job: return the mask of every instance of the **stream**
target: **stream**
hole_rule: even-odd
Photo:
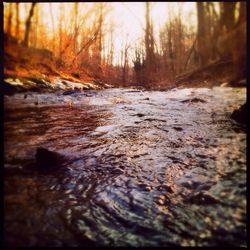
[[[246,88],[214,87],[212,88],[177,88],[167,91],[146,91],[134,89],[124,89],[88,90],[66,95],[59,91],[55,93],[20,93],[4,98],[4,245],[9,246],[203,246],[246,246],[246,130],[229,118],[232,111],[246,101]],[[35,167],[35,156],[37,147],[42,147],[58,153],[62,155],[62,164],[57,168],[46,171],[41,171]]]

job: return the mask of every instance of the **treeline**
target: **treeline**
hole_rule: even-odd
[[[96,77],[101,77],[105,75],[105,68],[113,64],[113,48],[112,39],[110,39],[105,51],[106,55],[104,57],[104,37],[108,35],[112,37],[113,28],[112,23],[108,26],[105,22],[105,18],[111,7],[106,3],[99,2],[94,4],[78,3],[57,3],[59,15],[55,15],[52,3],[49,3],[48,13],[43,12],[45,8],[41,8],[42,3],[20,3],[5,3],[4,14],[4,31],[8,34],[16,38],[23,45],[34,48],[42,48],[50,50],[53,54],[57,67],[61,69],[70,69],[75,71],[75,75],[79,74],[83,71],[92,74],[96,72]],[[26,17],[24,21],[20,19],[20,4],[21,4]],[[53,27],[48,27],[48,14]],[[69,16],[65,8],[72,8]],[[57,20],[58,26],[55,25]]]
[[[67,68],[74,69],[77,75],[83,71],[88,74],[93,74],[98,78],[103,78],[112,82],[120,82],[126,84],[135,84],[150,85],[160,83],[171,84],[177,76],[185,72],[222,60],[231,60],[234,64],[234,79],[244,78],[246,66],[246,2],[197,2],[194,10],[197,15],[197,29],[189,29],[183,17],[181,7],[178,11],[178,15],[173,16],[170,9],[166,14],[167,20],[158,33],[154,32],[154,25],[151,14],[152,3],[148,2],[144,3],[145,11],[144,34],[140,42],[132,45],[128,41],[124,41],[124,45],[120,53],[119,63],[114,64],[114,33],[116,20],[108,20],[107,17],[112,10],[112,4],[102,2],[94,3],[57,3],[59,15],[55,15],[51,2],[47,13],[42,13],[41,3],[22,3],[22,10],[25,14],[25,19],[20,19],[20,3],[4,3],[4,31],[15,38],[25,46],[48,49],[53,52],[55,63],[59,69]],[[47,27],[45,14],[49,14],[52,27]],[[65,8],[71,8],[70,15],[66,13]],[[128,63],[132,56],[133,64]]]
[[[237,80],[245,77],[246,63],[246,2],[222,2],[218,3],[210,2],[196,2],[197,24],[197,30],[191,33],[186,30],[186,26],[180,12],[178,16],[171,19],[162,27],[160,34],[160,43],[157,48],[153,34],[153,25],[150,21],[150,3],[145,3],[146,7],[146,11],[145,18],[146,22],[145,37],[145,48],[142,47],[137,49],[134,63],[134,67],[138,82],[142,82],[146,84],[163,80],[173,82],[178,75],[196,68],[204,67],[212,63],[225,60],[229,61],[231,60],[234,66],[233,75],[233,80]]]

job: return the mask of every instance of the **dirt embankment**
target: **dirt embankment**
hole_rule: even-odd
[[[34,91],[48,91],[58,89],[62,89],[66,90],[71,89],[100,89],[110,87],[103,79],[97,79],[97,72],[88,73],[82,68],[80,72],[71,67],[63,66],[59,59],[54,56],[52,52],[46,49],[42,49],[30,47],[29,48],[20,43],[14,38],[8,35],[4,34],[4,83],[0,85],[0,92],[6,94],[29,90]],[[220,61],[212,63],[210,65],[177,75],[175,81],[169,81],[153,82],[142,87],[151,90],[164,90],[171,89],[175,87],[201,87],[226,86],[246,87],[246,79],[240,79],[232,81],[235,68],[235,64],[229,60],[227,61]]]
[[[14,38],[5,34],[4,35],[4,82],[1,86],[1,92],[4,93],[13,93],[12,92],[29,90],[36,91],[55,89],[95,89],[106,88],[105,84],[100,80],[98,80],[84,71],[80,72],[74,72],[74,69],[71,69],[64,67],[58,65],[58,60],[49,50],[29,47],[29,48],[20,43]]]
[[[221,86],[242,87],[246,87],[246,79],[243,78],[239,79],[235,79],[234,76],[235,66],[232,60],[219,60],[203,67],[178,75],[175,82],[176,86],[181,87],[179,86],[192,87],[206,87]]]

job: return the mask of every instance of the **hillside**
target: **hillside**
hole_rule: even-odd
[[[7,92],[27,90],[39,91],[42,89],[73,89],[77,88],[90,89],[99,89],[107,86],[99,79],[94,78],[91,74],[88,74],[83,70],[79,73],[70,68],[64,67],[58,65],[58,60],[53,56],[52,52],[46,49],[42,49],[27,47],[17,41],[14,37],[4,34],[4,83],[1,87],[1,90],[5,93]]]

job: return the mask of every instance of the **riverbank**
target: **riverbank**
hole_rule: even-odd
[[[132,87],[151,90],[168,90],[177,87],[202,87],[225,86],[246,87],[247,84],[245,79],[240,79],[236,82],[231,82],[233,69],[233,63],[229,61],[214,63],[203,68],[194,70],[177,76],[173,82],[162,81],[160,82],[154,82],[141,87],[139,83],[124,84],[119,82],[111,82],[107,81],[101,71],[97,72],[88,71],[84,68],[76,70],[73,66],[66,66],[47,49],[34,48],[25,46],[12,37],[4,34],[4,81],[0,86],[0,92],[3,94],[10,94],[30,91],[37,92],[54,92],[58,90],[74,90],[101,89],[124,86],[127,88]]]

